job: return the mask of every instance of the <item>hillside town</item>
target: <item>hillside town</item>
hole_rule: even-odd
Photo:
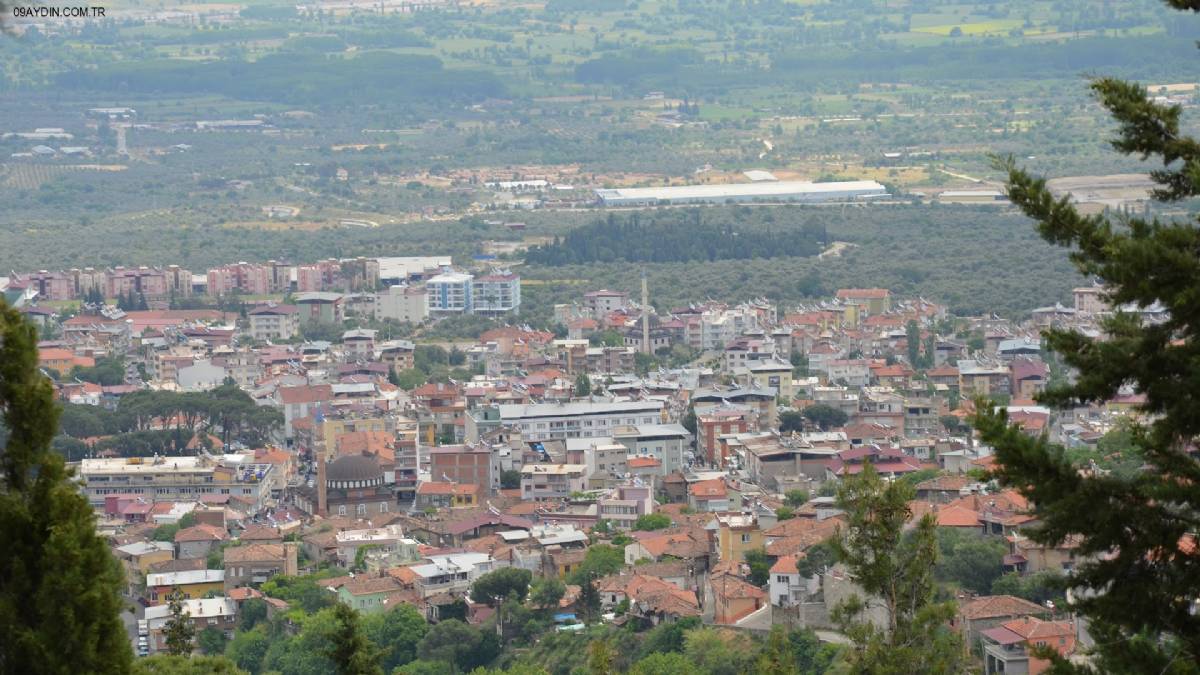
[[[1072,376],[1042,349],[1039,331],[1053,325],[1098,334],[1097,321],[1111,312],[1101,287],[1076,288],[1074,305],[1040,308],[1024,323],[991,316],[957,317],[931,299],[898,297],[882,288],[844,288],[817,304],[781,308],[763,299],[660,309],[625,292],[593,288],[554,308],[554,331],[520,324],[520,277],[504,269],[473,275],[437,258],[357,259],[298,265],[237,263],[195,275],[175,267],[24,273],[7,278],[7,297],[44,332],[38,359],[65,408],[61,444],[127,575],[128,595],[141,605],[130,635],[143,655],[165,651],[170,595],[178,592],[195,628],[232,639],[246,603],[264,603],[270,614],[289,612],[278,579],[303,579],[365,614],[410,604],[431,624],[453,617],[478,625],[498,612],[498,602],[480,595],[480,583],[507,569],[523,570],[538,584],[559,583],[552,614],[558,631],[578,630],[589,620],[651,626],[688,619],[754,632],[780,624],[814,629],[836,643],[830,609],[859,590],[827,548],[846,520],[836,497],[839,484],[870,466],[884,478],[913,485],[912,521],[930,513],[946,538],[973,535],[996,553],[964,572],[990,582],[958,585],[955,628],[988,672],[1041,672],[1049,664],[1031,646],[1049,644],[1066,656],[1090,644],[1086,621],[1027,591],[1048,577],[1069,574],[1078,560],[1073,546],[1043,547],[1021,533],[1037,523],[1026,498],[987,479],[992,450],[975,438],[969,420],[979,399],[1001,406],[1029,435],[1044,435],[1089,459],[1092,473],[1124,470],[1103,449],[1141,400],[1135,393],[1057,413],[1032,400],[1051,382]],[[510,321],[467,342],[429,343],[380,338],[378,329],[344,327],[356,317],[426,325],[456,313],[484,313]],[[241,308],[174,309],[181,298],[241,298]],[[56,307],[69,298],[83,301],[70,318]],[[335,339],[305,340],[305,328],[316,326]],[[1139,309],[1147,322],[1162,320],[1158,308]],[[998,579],[1012,591],[992,593]]]

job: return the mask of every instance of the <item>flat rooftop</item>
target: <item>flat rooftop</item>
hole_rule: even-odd
[[[597,196],[604,200],[695,200],[737,198],[786,198],[790,196],[826,196],[868,194],[888,195],[886,188],[876,181],[846,181],[817,183],[798,181],[762,181],[749,183],[729,184],[714,184],[666,187],[600,189],[596,190]]]
[[[219,465],[223,465],[229,468],[259,467],[253,461],[249,461],[247,456],[239,454],[214,455],[212,461],[198,456],[127,458],[110,458],[82,459],[80,466],[80,474],[150,474],[174,472],[190,473],[211,471]],[[263,463],[263,468],[271,465]]]
[[[583,402],[499,405],[501,419],[543,418],[598,414],[609,414],[629,412],[660,412],[664,405],[657,401],[628,401],[626,402]]]

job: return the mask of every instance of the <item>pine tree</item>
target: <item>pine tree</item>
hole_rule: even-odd
[[[934,569],[938,555],[935,520],[928,514],[919,520],[911,534],[903,531],[912,514],[908,504],[916,495],[911,485],[897,481],[885,482],[869,463],[859,476],[847,479],[838,489],[838,503],[847,515],[847,527],[831,542],[837,558],[868,597],[853,596],[833,609],[832,618],[853,643],[848,659],[853,672],[878,673],[964,673],[962,640],[945,625],[954,615],[954,604],[934,602]],[[882,610],[882,627],[870,621],[871,610]]]
[[[916,369],[921,367],[920,354],[919,350],[921,345],[919,326],[915,320],[907,321],[906,330],[907,356],[910,367]]]
[[[354,609],[343,603],[338,603],[334,608],[334,616],[336,623],[336,628],[330,636],[330,647],[327,655],[334,665],[338,675],[382,675],[383,671],[380,665],[380,652],[367,638],[361,628],[359,615]]]
[[[0,459],[0,673],[128,673],[132,659],[129,641],[120,618],[122,573],[103,539],[96,535],[93,509],[74,484],[60,456],[51,450],[51,442],[58,429],[58,414],[50,382],[38,372],[37,330],[0,300],[0,411],[8,434]]]
[[[178,587],[175,587],[171,593],[167,596],[169,613],[171,617],[166,623],[163,630],[168,653],[172,655],[183,656],[190,655],[193,650],[193,641],[195,633],[195,628],[190,616],[184,613],[183,604],[184,596]]]
[[[576,378],[574,387],[576,396],[581,397],[586,397],[590,395],[592,391],[592,385],[590,379],[586,373],[579,373]]]
[[[1025,531],[1033,540],[1050,546],[1074,539],[1077,564],[1069,578],[1074,608],[1087,618],[1098,645],[1098,667],[1105,671],[1172,672],[1200,670],[1200,617],[1194,606],[1200,591],[1200,463],[1188,453],[1200,431],[1200,233],[1195,223],[1131,217],[1117,224],[1104,215],[1081,215],[1067,198],[1055,199],[1044,182],[1017,168],[1011,158],[1000,163],[1007,172],[1009,198],[1035,221],[1044,240],[1072,248],[1071,258],[1080,271],[1103,281],[1112,306],[1162,304],[1170,317],[1159,325],[1146,325],[1134,314],[1119,311],[1101,321],[1102,340],[1071,330],[1047,330],[1044,344],[1079,374],[1076,383],[1054,385],[1038,398],[1043,403],[1060,407],[1107,401],[1129,384],[1146,397],[1141,410],[1149,421],[1133,425],[1130,453],[1144,458],[1145,466],[1136,476],[1081,475],[1059,446],[1009,427],[1004,411],[983,409],[974,422],[984,442],[995,448],[997,467],[993,475],[1003,484],[1020,490],[1033,504],[1038,527]],[[1163,168],[1152,172],[1159,200],[1178,201],[1200,195],[1200,141],[1180,133],[1180,107],[1151,103],[1144,87],[1103,77],[1092,82],[1091,88],[1119,124],[1113,147],[1122,153],[1160,158]],[[1167,0],[1172,7],[1200,12],[1199,0]]]

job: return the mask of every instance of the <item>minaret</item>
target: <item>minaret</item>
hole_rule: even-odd
[[[646,354],[652,354],[652,350],[650,344],[649,315],[648,284],[645,270],[643,267],[641,278],[641,292],[642,296],[641,301],[643,311],[642,320],[642,351]]]
[[[317,454],[316,458],[317,468],[317,476],[316,481],[317,495],[316,514],[325,517],[327,514],[327,492],[326,461],[325,454],[322,452]]]

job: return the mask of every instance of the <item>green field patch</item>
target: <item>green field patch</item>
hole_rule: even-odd
[[[1024,25],[1024,21],[1012,19],[997,20],[957,24],[947,24],[917,28],[912,28],[913,32],[926,33],[943,36],[950,36],[957,27],[964,36],[973,36],[1007,35],[1011,31]]]

